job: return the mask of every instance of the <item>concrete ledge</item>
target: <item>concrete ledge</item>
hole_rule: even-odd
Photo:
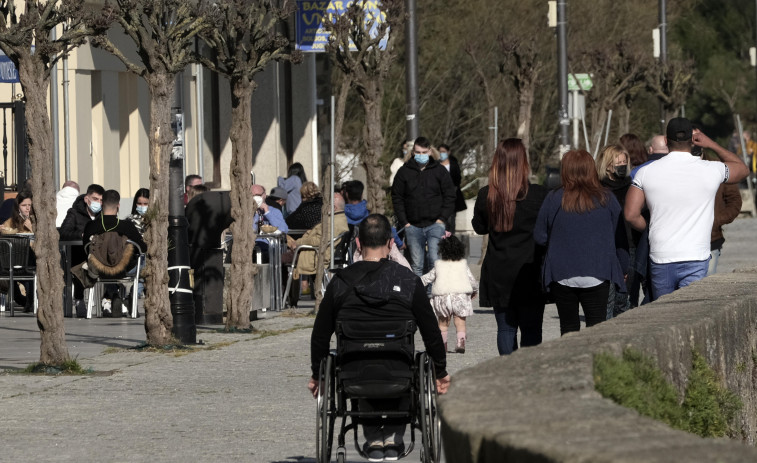
[[[444,449],[448,462],[637,462],[705,461],[732,462],[757,461],[757,387],[757,268],[738,273],[714,275],[643,307],[634,309],[615,319],[533,348],[521,349],[511,356],[496,358],[460,372],[454,376],[450,392],[440,398]],[[706,439],[674,429],[603,398],[595,391],[592,372],[594,354],[605,351],[620,355],[625,347],[633,347],[656,359],[667,378],[682,392],[690,371],[692,347],[701,352],[729,389],[740,395],[744,405],[734,424],[742,433],[741,440]]]

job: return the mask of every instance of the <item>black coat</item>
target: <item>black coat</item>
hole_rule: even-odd
[[[60,236],[62,240],[81,240],[85,227],[92,219],[89,214],[87,205],[84,200],[85,194],[81,194],[74,202],[72,206],[67,212],[66,216],[60,227]]]
[[[445,221],[455,212],[455,188],[450,175],[446,168],[431,158],[423,171],[414,159],[410,159],[397,171],[392,188],[392,200],[395,214],[398,220],[398,228],[402,228],[408,223],[417,227],[427,227],[438,220]]]
[[[421,334],[426,350],[434,363],[438,379],[446,375],[446,355],[437,320],[420,279],[408,269],[395,262],[384,259],[378,262],[360,261],[337,273],[328,286],[314,323],[311,338],[311,365],[313,377],[317,377],[321,359],[328,355],[331,337],[334,332],[337,320],[353,320],[368,324],[389,320],[414,320]]]
[[[295,211],[288,215],[285,220],[289,229],[308,230],[321,223],[322,217],[322,210],[323,200],[319,195],[318,197],[302,202]]]
[[[462,177],[461,171],[458,160],[454,156],[450,155],[449,158],[449,172],[455,187],[455,213],[467,209],[464,197],[460,188],[461,187]]]
[[[475,203],[472,224],[476,234],[489,234],[489,240],[481,271],[479,307],[509,307],[511,299],[519,295],[534,298],[542,298],[540,283],[541,261],[544,250],[534,244],[533,231],[540,208],[548,192],[542,185],[530,184],[526,198],[516,203],[513,227],[509,232],[496,232],[489,227],[487,203],[488,185],[480,189]]]

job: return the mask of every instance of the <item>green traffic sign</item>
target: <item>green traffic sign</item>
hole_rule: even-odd
[[[575,74],[572,73],[568,75],[568,91],[576,91],[580,90],[587,91],[591,89],[593,85],[590,74],[585,73],[581,73]]]

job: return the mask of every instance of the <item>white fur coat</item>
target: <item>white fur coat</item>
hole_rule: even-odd
[[[432,295],[439,296],[449,294],[470,294],[476,291],[476,283],[469,271],[466,260],[452,261],[447,261],[439,259],[435,262],[434,269],[422,278],[424,285],[433,282],[432,289]]]

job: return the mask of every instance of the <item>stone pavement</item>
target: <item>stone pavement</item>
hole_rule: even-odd
[[[143,319],[65,319],[70,354],[96,373],[88,376],[30,376],[8,372],[39,360],[39,339],[34,318],[24,314],[11,319],[5,313],[0,318],[0,377],[0,412],[4,426],[0,440],[0,461],[74,461],[93,462],[112,461],[135,462],[240,461],[255,462],[315,462],[315,404],[305,387],[309,374],[309,339],[313,318],[306,315],[313,304],[308,302],[298,311],[264,314],[268,317],[254,323],[257,334],[226,334],[217,332],[218,326],[198,326],[198,339],[205,343],[190,350],[158,353],[130,349],[144,342]],[[467,353],[448,355],[449,370],[453,375],[460,370],[496,356],[495,323],[490,309],[479,309],[469,320]],[[726,243],[720,264],[721,272],[757,264],[757,242],[754,238],[757,220],[742,219],[726,228]],[[557,315],[553,305],[547,307],[544,323],[545,343],[560,336]],[[471,263],[477,263],[481,240],[471,240]],[[347,446],[348,461],[361,461],[351,444]],[[404,461],[418,462],[418,450]]]

